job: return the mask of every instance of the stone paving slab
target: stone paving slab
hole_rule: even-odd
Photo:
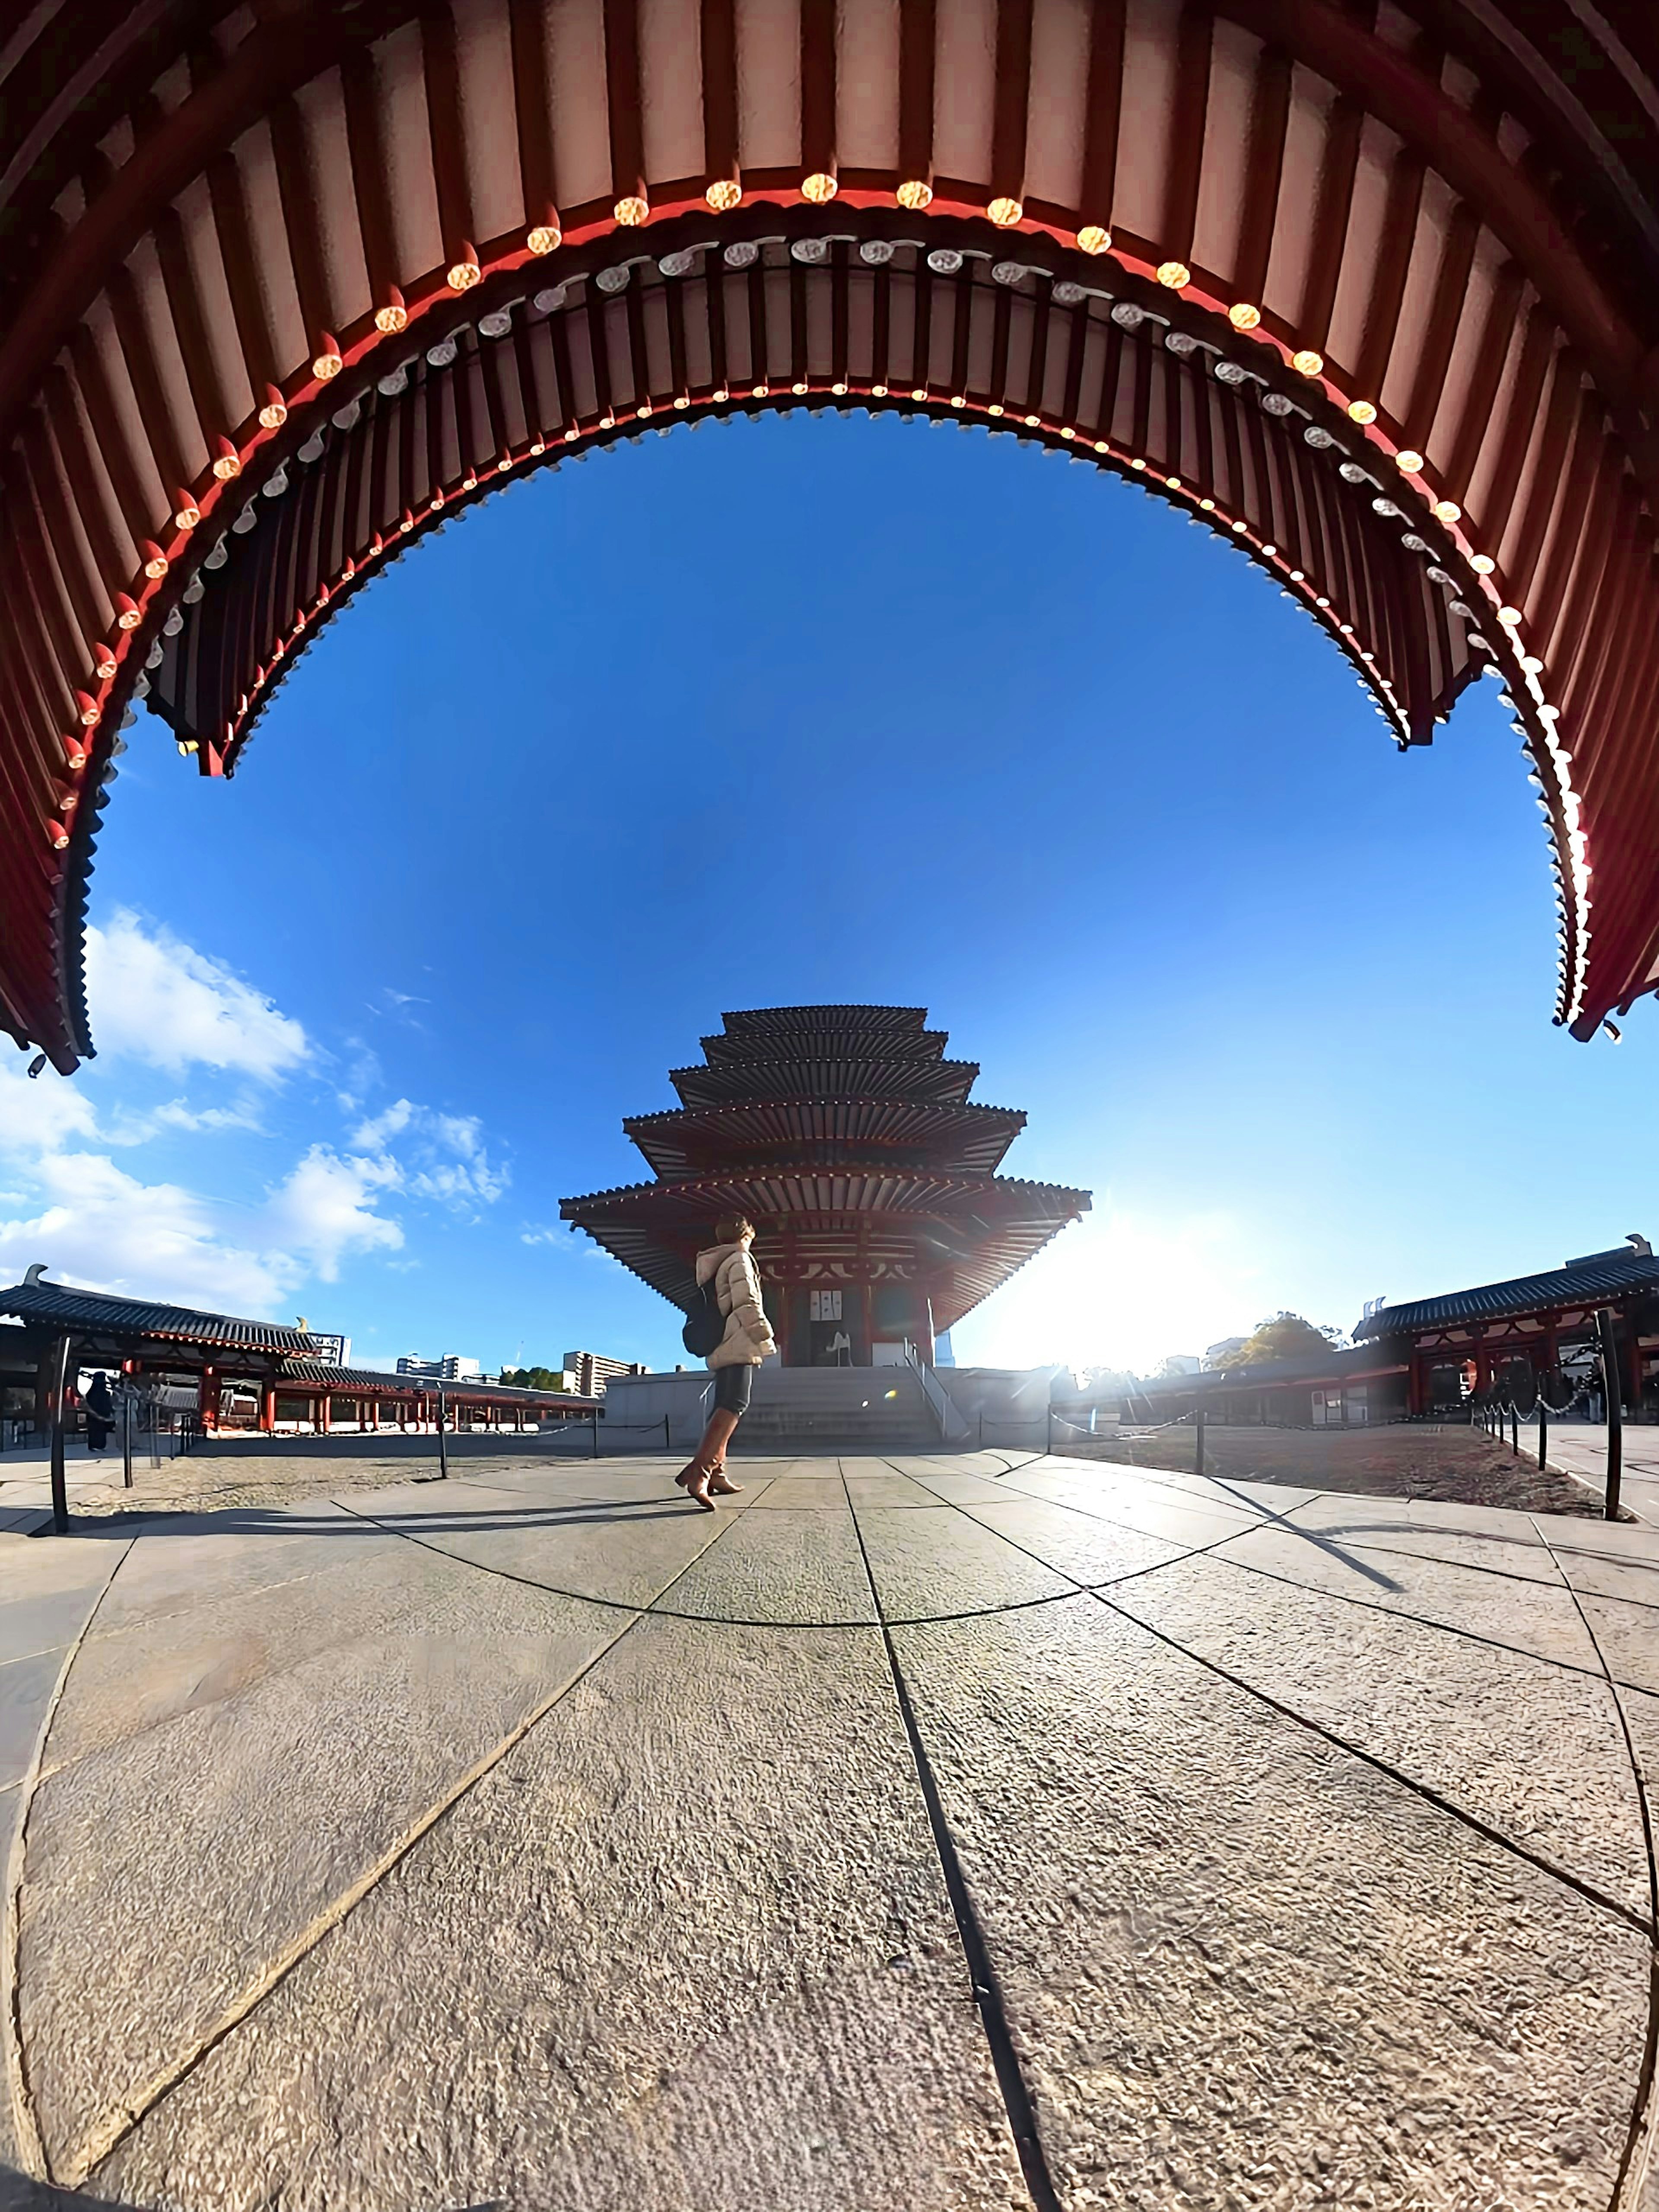
[[[235,2202],[249,2172],[289,2212],[331,2212],[358,2203],[583,2207],[583,2212],[866,2212],[873,2207],[1004,2212],[1028,2203],[980,2036],[878,1639],[871,1631],[791,1635],[647,1620],[627,1635],[560,1707],[266,2003],[258,2033],[225,2043],[97,2171],[97,2185],[143,2203],[187,2179],[196,2202]],[[365,1992],[394,2000],[365,2011]]]
[[[857,1518],[883,1613],[890,1620],[980,1612],[1068,1595],[1069,1582],[972,1519],[958,1515],[923,1514],[873,1507],[860,1510]]]
[[[669,1483],[653,1495],[614,1498],[588,1493],[550,1504],[539,1499],[518,1504],[471,1496],[440,1509],[426,1502],[419,1511],[404,1512],[395,1500],[385,1502],[380,1528],[409,1535],[457,1562],[520,1576],[552,1589],[607,1604],[641,1607],[703,1552],[715,1530],[709,1517]],[[728,1502],[728,1527],[750,1502],[746,1495]]]
[[[1417,1553],[1559,1585],[1561,1577],[1550,1547],[1528,1515],[1423,1500],[1407,1503],[1328,1494],[1296,1508],[1290,1517],[1297,1524],[1352,1544]],[[1576,1540],[1592,1523],[1572,1522]]]
[[[895,1468],[883,1473],[854,1472],[854,1463],[848,1468],[845,1476],[847,1490],[854,1504],[860,1507],[939,1509],[942,1500],[921,1484]]]
[[[1147,1534],[1072,1506],[1005,1490],[988,1501],[963,1503],[961,1510],[979,1523],[1076,1582],[1092,1585],[1109,1583],[1186,1557],[1186,1547],[1170,1538]]]
[[[1647,1945],[1634,1930],[1249,1698],[1085,1598],[981,1622],[906,1627],[895,1636],[1032,2073],[1043,2136],[1067,2207],[1193,2208],[1434,2205],[1482,2212],[1540,2205],[1606,2212],[1646,2021]]]
[[[1258,1524],[1261,1516],[1246,1505],[1205,1495],[1184,1494],[1172,1487],[1140,1487],[1129,1480],[1103,1486],[1084,1473],[1033,1471],[1013,1478],[1020,1491],[1091,1513],[1148,1535],[1164,1538],[1184,1550],[1202,1547]]]
[[[793,1509],[750,1513],[729,1526],[720,1541],[704,1551],[663,1601],[674,1611],[714,1620],[788,1624],[876,1624],[875,1604],[852,1512],[843,1500],[842,1508]]]
[[[471,1765],[619,1632],[629,1617],[546,1595],[417,1552],[375,1619],[372,1592],[350,1588],[351,1633],[327,1636],[320,1618],[287,1607],[280,1617],[155,1654],[135,1681],[137,1654],[88,1642],[70,1679],[49,1750],[57,1761],[31,1807],[21,1939],[21,2019],[47,2154],[69,2170],[114,2112],[202,2036],[337,1897],[357,1883]]]
[[[1486,1644],[1448,1636],[1414,1619],[1347,1606],[1322,1592],[1266,1582],[1207,1558],[1182,1562],[1112,1592],[1113,1601],[1133,1617],[1364,1750],[1644,1916],[1650,1911],[1650,1879],[1635,1787],[1613,1696],[1605,1680]]]
[[[1409,1553],[1379,1549],[1314,1532],[1293,1533],[1278,1527],[1251,1531],[1218,1547],[1209,1555],[1221,1565],[1260,1571],[1344,1599],[1414,1616],[1463,1633],[1505,1644],[1559,1663],[1600,1674],[1601,1661],[1571,1589],[1539,1584],[1528,1589],[1518,1605],[1514,1579],[1472,1566]]]
[[[1033,2212],[991,2056],[998,2043],[1028,2087],[1060,2212],[1604,2211],[1633,2106],[1647,2022],[1650,1881],[1632,1762],[1568,1577],[1627,1688],[1620,1692],[1639,1759],[1659,1768],[1658,1531],[1256,1486],[989,1451],[734,1462],[744,1494],[707,1516],[672,1488],[678,1457],[524,1463],[211,1515],[153,1516],[54,1540],[0,1540],[0,1643],[22,1665],[11,1736],[23,1766],[76,1635],[35,1791],[0,1783],[0,1830],[24,1812],[18,2018],[34,2110],[57,2180],[135,2212]],[[984,1941],[989,1992],[976,2007],[946,1885],[957,1854]],[[37,2147],[11,2142],[0,2097],[0,2208],[16,2198]],[[891,1680],[883,1617],[911,1700],[918,1755]],[[10,1945],[0,1945],[0,2036],[9,2042]],[[939,1790],[932,1821],[916,1756]]]

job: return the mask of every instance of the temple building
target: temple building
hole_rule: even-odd
[[[723,1033],[702,1040],[704,1063],[671,1072],[679,1109],[630,1118],[623,1125],[657,1179],[562,1202],[562,1214],[675,1304],[687,1306],[694,1292],[694,1261],[721,1212],[744,1212],[757,1224],[755,1256],[785,1366],[897,1364],[908,1346],[931,1365],[937,1336],[952,1327],[1091,1206],[1087,1192],[1002,1177],[995,1172],[1026,1118],[1022,1111],[969,1102],[978,1066],[945,1057],[946,1035],[927,1028],[923,1008],[832,1006],[776,1008],[725,1014]]]

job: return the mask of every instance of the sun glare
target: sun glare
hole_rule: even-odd
[[[1253,1324],[1270,1288],[1246,1225],[1231,1214],[1214,1212],[1168,1220],[1104,1206],[1079,1222],[951,1334],[958,1364],[1017,1367],[1059,1363],[1081,1368],[1106,1366],[1146,1373],[1172,1352],[1201,1352],[1207,1344]]]

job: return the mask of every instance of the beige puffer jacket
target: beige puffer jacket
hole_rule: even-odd
[[[716,1293],[720,1310],[728,1317],[723,1340],[707,1359],[710,1370],[734,1364],[757,1364],[778,1349],[769,1322],[762,1306],[758,1279],[746,1245],[738,1243],[709,1248],[696,1255],[696,1279],[700,1287],[713,1275],[716,1278]]]

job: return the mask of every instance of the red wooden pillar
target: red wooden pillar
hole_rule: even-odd
[[[1411,1415],[1421,1415],[1427,1412],[1427,1368],[1423,1354],[1418,1347],[1413,1346],[1410,1354],[1407,1382],[1407,1410]]]
[[[260,1395],[261,1399],[260,1429],[267,1434],[274,1432],[276,1421],[275,1408],[276,1393],[274,1384],[268,1382],[262,1386]]]
[[[219,1392],[214,1368],[210,1365],[204,1365],[198,1382],[198,1419],[204,1433],[214,1430],[217,1427]]]
[[[313,1429],[315,1432],[325,1435],[331,1433],[331,1404],[329,1394],[325,1389],[314,1399],[317,1417],[313,1420]]]

